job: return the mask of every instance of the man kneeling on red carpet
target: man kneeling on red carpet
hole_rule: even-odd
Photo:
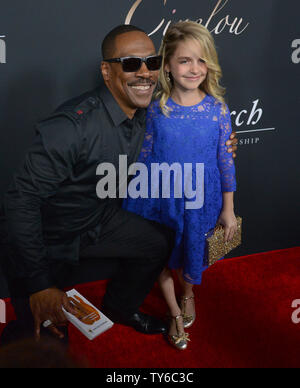
[[[119,155],[128,155],[128,166],[137,161],[144,140],[146,121],[146,109],[150,103],[157,84],[161,63],[151,39],[141,29],[131,26],[122,26],[113,30],[103,41],[103,59],[118,58],[120,63],[102,62],[102,72],[105,83],[98,88],[64,104],[52,115],[38,124],[36,138],[5,196],[5,213],[8,222],[12,251],[7,265],[13,292],[12,299],[16,312],[18,324],[11,339],[15,340],[17,336],[35,336],[38,340],[43,332],[49,332],[59,338],[66,338],[66,319],[61,307],[71,313],[75,313],[66,295],[58,286],[61,282],[62,268],[90,258],[119,258],[119,270],[107,287],[102,310],[113,322],[130,326],[145,334],[158,334],[168,332],[165,323],[154,317],[141,313],[139,309],[165,267],[174,246],[174,231],[159,223],[147,220],[122,208],[122,201],[119,197],[99,199],[96,194],[96,170],[100,163],[111,163],[118,169]],[[136,57],[143,59],[138,69],[125,69],[121,58]],[[44,322],[52,323],[46,328],[42,326]]]

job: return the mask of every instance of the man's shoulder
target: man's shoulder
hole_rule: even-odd
[[[36,132],[45,135],[51,133],[53,135],[54,131],[58,137],[58,133],[63,137],[63,135],[70,136],[76,133],[81,137],[86,129],[86,123],[89,122],[94,123],[94,119],[89,120],[89,118],[94,117],[92,112],[102,108],[102,102],[99,96],[100,87],[99,87],[91,91],[84,93],[77,97],[71,99],[62,104],[51,114],[37,123],[36,128]]]
[[[99,97],[99,93],[100,87],[95,89],[84,93],[77,97],[71,99],[59,106],[53,114],[52,117],[54,116],[58,117],[59,116],[66,116],[74,120],[79,121],[86,117],[90,112],[99,108],[101,104],[101,101]]]
[[[83,94],[78,97],[71,99],[61,105],[50,115],[37,123],[36,128],[36,132],[40,134],[45,138],[51,137],[64,138],[62,137],[70,138],[72,137],[81,138],[86,126],[81,124],[85,123],[85,118],[88,117],[89,113],[98,108],[101,103],[98,97],[97,89]]]

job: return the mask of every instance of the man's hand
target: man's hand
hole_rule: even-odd
[[[235,157],[237,156],[235,152],[237,149],[238,139],[236,137],[237,133],[233,131],[230,137],[230,141],[229,139],[226,143],[226,145],[230,147],[228,150],[229,153],[233,153],[233,158],[237,158]]]
[[[67,295],[62,291],[56,288],[51,288],[31,295],[30,300],[30,307],[33,315],[35,326],[35,337],[37,341],[40,340],[40,329],[43,322],[50,320],[53,324],[47,328],[59,339],[63,339],[64,337],[63,333],[57,328],[67,326],[68,322],[63,312],[62,307],[64,307],[64,309],[72,314],[76,313],[76,312],[70,303]]]

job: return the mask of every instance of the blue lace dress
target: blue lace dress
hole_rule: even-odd
[[[176,230],[176,243],[169,262],[169,269],[183,269],[184,280],[192,284],[201,284],[202,274],[207,268],[206,245],[206,233],[215,227],[223,205],[223,192],[236,192],[235,168],[233,157],[227,151],[226,143],[232,132],[230,113],[227,106],[226,111],[222,108],[222,104],[210,95],[206,95],[203,101],[196,106],[186,107],[178,105],[171,99],[166,103],[170,110],[170,114],[167,118],[161,111],[158,101],[153,102],[147,112],[147,126],[144,143],[138,162],[143,163],[147,166],[149,174],[146,178],[143,174],[144,183],[148,183],[148,198],[145,198],[145,188],[141,176],[139,189],[144,188],[143,198],[132,195],[123,201],[123,208],[146,218],[166,225]],[[170,198],[164,198],[162,189],[163,183],[161,174],[159,183],[155,184],[153,179],[151,188],[151,166],[155,163],[166,163],[170,166],[174,163],[179,163],[182,167],[182,173],[187,164],[192,165],[193,188],[196,193],[196,183],[205,198],[202,208],[187,209],[187,203],[192,202],[189,195],[187,198],[183,181],[181,198],[179,198],[177,190],[175,195],[175,173],[170,175],[173,179],[170,189]],[[203,180],[197,181],[196,164],[204,164],[204,187]],[[140,174],[136,174],[134,181]]]

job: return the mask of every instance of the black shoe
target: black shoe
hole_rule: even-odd
[[[135,330],[144,334],[164,334],[167,332],[167,328],[164,322],[156,318],[142,313],[138,311],[138,312],[131,315],[127,315],[123,313],[118,312],[108,308],[106,306],[102,308],[102,312],[111,320],[115,323],[120,324],[134,328]]]

